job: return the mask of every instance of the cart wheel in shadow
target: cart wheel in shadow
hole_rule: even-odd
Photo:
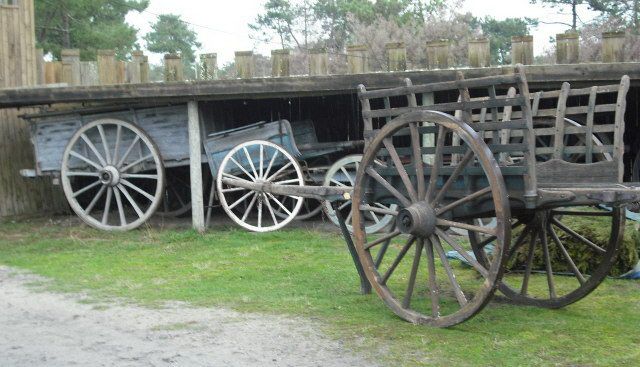
[[[162,159],[158,149],[149,136],[140,128],[130,123],[113,119],[101,119],[81,127],[73,136],[67,145],[63,155],[61,171],[61,180],[65,195],[72,209],[86,223],[96,228],[109,231],[122,231],[136,228],[148,220],[160,205],[164,191],[165,179]]]

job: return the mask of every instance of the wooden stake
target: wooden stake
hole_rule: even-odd
[[[190,153],[190,174],[192,213],[192,218],[193,228],[200,233],[204,233],[205,229],[203,192],[202,175],[202,159],[201,136],[199,110],[198,104],[195,100],[188,102],[188,125]]]
[[[369,73],[369,61],[368,50],[367,46],[363,45],[353,45],[347,47],[347,52],[348,74],[354,74]]]
[[[534,60],[533,45],[533,36],[529,35],[523,36],[515,36],[511,38],[512,44],[511,56],[512,58],[512,64],[514,65],[518,64],[529,65],[533,64]]]
[[[284,49],[279,50],[271,50],[272,72],[272,77],[283,77],[290,76],[290,50]]]
[[[489,67],[491,62],[490,47],[490,42],[488,38],[477,38],[479,39],[468,40],[468,55],[469,65],[472,67]]]
[[[602,34],[602,61],[607,63],[624,62],[624,50],[625,32],[606,32]]]
[[[309,76],[320,75],[328,75],[328,54],[325,48],[319,49],[313,49],[309,51]]]
[[[579,34],[576,32],[568,32],[570,33],[556,34],[556,60],[557,64],[573,64],[579,62]]]
[[[406,52],[406,48],[404,43],[400,42],[395,42],[391,43],[387,43],[385,46],[387,57],[387,71],[404,71],[407,69]]]
[[[427,67],[429,69],[445,69],[449,68],[450,45],[450,41],[446,39],[441,40],[429,42],[426,43]]]
[[[253,51],[235,51],[235,64],[238,78],[248,79],[253,77],[254,73],[255,65]]]

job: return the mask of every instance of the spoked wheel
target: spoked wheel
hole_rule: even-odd
[[[170,218],[181,217],[191,210],[191,197],[190,176],[189,167],[177,167],[167,171],[166,179],[167,181],[162,203],[157,211],[157,215],[166,218]],[[206,171],[202,173],[206,174]]]
[[[280,146],[267,141],[260,141],[256,140],[243,143],[235,147],[226,155],[221,164],[218,172],[217,183],[218,196],[222,207],[234,222],[246,229],[258,232],[264,232],[276,230],[285,226],[295,218],[303,205],[303,198],[294,196],[274,194],[254,191],[227,183],[223,179],[242,180],[257,183],[270,182],[274,184],[304,186],[304,179],[301,168],[293,156]],[[287,215],[284,219],[276,214],[276,209]]]
[[[580,300],[594,290],[605,278],[614,264],[624,229],[625,214],[623,209],[615,208],[611,211],[588,206],[535,211],[522,217],[513,223],[513,230],[518,232],[515,240],[509,251],[507,269],[499,288],[502,293],[510,299],[521,304],[549,308],[560,308]],[[470,239],[475,251],[493,242],[493,238],[472,232]],[[486,251],[475,252],[481,263],[486,264],[489,260],[485,257]],[[574,259],[581,259],[582,265],[588,259],[588,269],[579,268]]]
[[[333,164],[326,173],[323,185],[328,186],[353,187],[355,181],[356,173],[362,159],[362,155],[351,155],[340,159]],[[369,211],[363,219],[365,220],[365,230],[367,234],[371,234],[376,233],[387,227],[395,220],[394,216],[387,214],[382,214],[371,211]],[[338,208],[343,215],[348,230],[353,233],[352,220],[352,201],[348,200],[340,203]],[[339,222],[334,209],[330,201],[323,201],[323,208],[329,219],[337,226],[339,226]],[[386,210],[397,211],[397,204],[386,205],[378,203],[371,204],[379,209]]]
[[[61,171],[63,189],[70,206],[79,217],[88,224],[99,229],[111,231],[117,230],[122,231],[136,228],[149,219],[159,206],[163,196],[165,181],[163,163],[158,149],[148,135],[133,124],[113,119],[101,119],[80,128],[71,139],[66,148],[63,157]]]
[[[367,277],[378,294],[397,315],[410,322],[440,327],[452,326],[471,318],[485,306],[492,296],[502,275],[506,251],[505,246],[510,240],[510,210],[503,178],[494,157],[480,136],[467,125],[447,114],[429,111],[407,113],[386,124],[376,136],[366,151],[356,176],[353,199],[353,216],[355,243]],[[497,237],[493,251],[494,261],[486,265],[481,264],[468,254],[462,242],[446,232],[452,226]],[[399,204],[398,211],[394,211],[397,229],[381,237],[368,236],[363,227],[363,221],[367,211],[388,214],[370,205],[371,201]],[[465,223],[466,219],[480,218],[485,211],[497,217],[495,229]],[[472,269],[454,267],[447,257],[447,247],[468,260]],[[423,122],[433,122],[436,130],[436,148],[422,147],[424,133],[433,133],[434,127],[422,127]],[[451,163],[451,143],[455,136],[463,143],[457,148],[464,157],[457,163]],[[424,155],[432,157],[433,165],[423,165]],[[384,168],[375,165],[376,160],[388,162]]]

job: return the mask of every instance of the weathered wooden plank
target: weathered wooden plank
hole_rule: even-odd
[[[200,119],[198,103],[194,101],[188,103],[188,120],[190,163],[190,177],[192,216],[193,228],[202,234],[205,230],[204,209],[203,193],[201,151],[202,147],[200,125]]]
[[[413,71],[390,73],[372,73],[368,74],[279,78],[257,78],[245,80],[224,80],[162,84],[151,84],[64,88],[35,88],[27,90],[0,90],[0,108],[60,103],[109,101],[113,102],[153,100],[161,103],[169,100],[185,102],[192,98],[218,100],[241,98],[264,98],[354,93],[360,83],[372,89],[394,87],[402,84],[403,79],[409,77],[416,85],[455,80],[455,70],[436,70],[434,71]],[[551,86],[557,88],[563,81],[570,81],[574,87],[605,83],[618,82],[623,74],[629,75],[633,81],[633,85],[640,85],[640,63],[613,63],[611,64],[533,65],[527,67],[527,77],[530,86],[539,87]],[[465,77],[470,78],[500,76],[512,72],[512,66],[471,69],[465,70]],[[458,89],[455,85],[450,89]]]

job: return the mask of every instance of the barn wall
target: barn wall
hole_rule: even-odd
[[[34,168],[35,162],[29,132],[29,126],[17,116],[29,111],[26,110],[0,110],[0,217],[27,214],[56,210],[63,207],[60,189],[52,186],[50,178],[26,179],[20,176],[19,171],[25,168]],[[36,85],[37,80],[33,0],[19,0],[16,5],[0,5],[0,88],[31,86]]]

